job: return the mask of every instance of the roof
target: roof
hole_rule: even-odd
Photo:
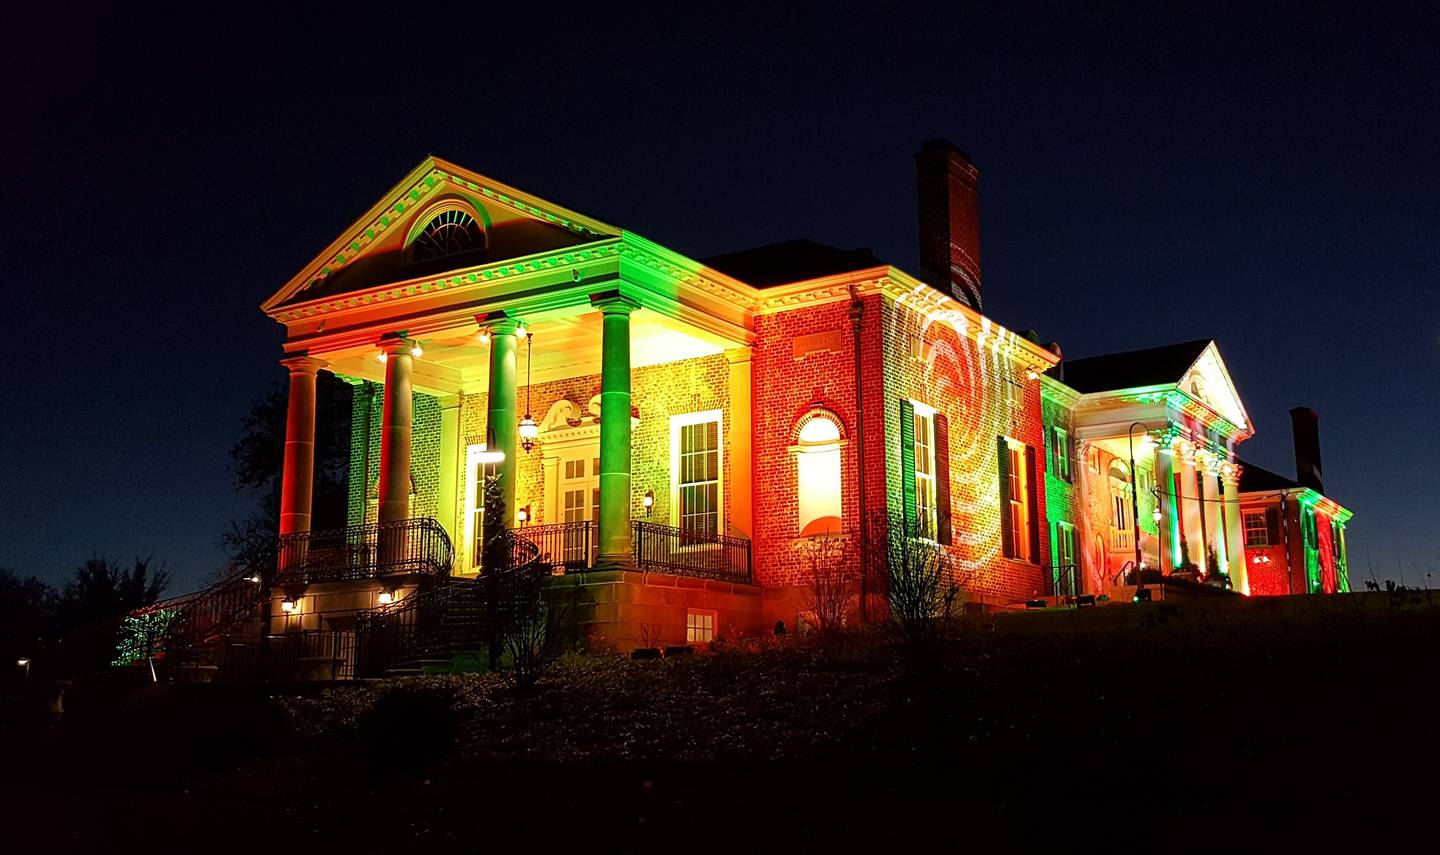
[[[1209,338],[1191,341],[1137,350],[1064,361],[1053,370],[1063,383],[1081,393],[1089,393],[1178,383],[1210,343]]]
[[[711,268],[755,287],[767,287],[877,267],[886,264],[866,248],[844,250],[807,239],[791,239],[783,242],[736,251],[697,260]]]
[[[1255,492],[1263,492],[1301,489],[1301,485],[1295,481],[1259,466],[1242,460],[1242,470],[1238,489],[1240,493]]]

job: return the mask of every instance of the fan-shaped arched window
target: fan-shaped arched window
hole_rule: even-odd
[[[843,427],[838,417],[828,409],[815,407],[802,416],[795,434],[796,443],[790,447],[797,460],[797,525],[800,536],[838,534],[842,529],[842,506],[841,449],[846,442]]]
[[[485,248],[485,232],[469,212],[460,208],[446,208],[432,216],[415,236],[409,245],[409,259],[413,262],[421,262]]]

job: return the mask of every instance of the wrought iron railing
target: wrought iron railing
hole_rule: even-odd
[[[752,580],[752,554],[751,541],[744,538],[704,534],[635,519],[632,523],[632,544],[635,563],[638,569],[721,581],[750,584]]]
[[[217,657],[220,679],[225,681],[248,682],[302,682],[347,680],[356,677],[356,632],[343,630],[307,630],[302,632],[260,636],[234,636],[224,638]]]
[[[1044,576],[1045,596],[1072,597],[1080,594],[1078,573],[1079,565],[1074,563],[1059,565],[1045,565],[1042,569]]]
[[[550,574],[550,568],[535,543],[505,531],[510,557],[510,567],[491,573],[487,571],[475,579],[442,579],[433,587],[423,588],[393,603],[357,613],[355,624],[355,674],[364,677],[382,676],[389,669],[433,655],[482,644],[492,640],[509,615],[510,594],[521,574]]]
[[[278,547],[277,571],[274,584],[344,581],[395,575],[416,574],[444,577],[450,573],[454,560],[454,549],[448,536],[438,520],[429,517],[353,526],[342,529],[301,532],[280,536]]]
[[[260,580],[250,572],[237,570],[200,591],[156,603],[130,613],[139,617],[166,611],[175,612],[175,617],[168,623],[164,639],[156,639],[156,647],[170,656],[179,656],[233,629],[249,618],[258,616],[263,591]]]
[[[554,566],[562,567],[567,571],[587,570],[593,567],[597,548],[597,528],[591,520],[543,525],[533,525],[515,529],[514,534],[517,539],[527,541],[536,545],[540,559]]]

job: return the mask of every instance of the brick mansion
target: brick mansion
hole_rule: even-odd
[[[1130,601],[1148,582],[1155,595],[1204,587],[1231,596],[1347,591],[1345,528],[1351,512],[1323,494],[1315,413],[1294,410],[1297,468],[1295,480],[1243,463],[1237,452],[1255,429],[1214,341],[1206,340],[1072,359],[1033,333],[1005,327],[983,314],[977,169],[962,151],[936,140],[916,153],[920,265],[913,274],[860,251],[796,240],[697,259],[435,157],[426,158],[262,306],[284,328],[289,387],[278,566],[260,596],[268,634],[344,632],[406,607],[434,621],[484,579],[488,528],[510,531],[519,560],[544,562],[555,581],[584,592],[584,633],[624,651],[646,642],[699,645],[720,636],[805,627],[810,548],[818,537],[842,540],[847,558],[868,567],[896,526],[945,550],[967,609]],[[311,529],[317,372],[332,372],[353,387],[347,528],[322,532]],[[852,620],[882,614],[885,594],[862,573],[855,578]]]

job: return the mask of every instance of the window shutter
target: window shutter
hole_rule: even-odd
[[[1042,561],[1040,553],[1040,522],[1037,481],[1036,452],[1034,446],[1026,445],[1025,452],[1028,505],[1030,547],[1029,552],[1031,560],[1038,564]]]
[[[1064,480],[1068,483],[1075,483],[1075,468],[1078,464],[1075,455],[1075,450],[1073,432],[1067,432],[1065,447],[1062,452],[1066,455],[1066,472]]]
[[[950,488],[950,459],[948,439],[948,420],[941,412],[934,415],[934,449],[936,465],[936,514],[937,526],[936,538],[939,543],[948,545],[952,543],[951,505]]]
[[[1012,537],[1012,526],[1009,487],[1009,453],[1008,444],[1004,436],[999,436],[998,441],[1000,520],[1002,533],[1003,555],[1008,558],[1014,557],[1016,550]]]
[[[899,404],[901,459],[901,479],[904,532],[907,537],[914,533],[916,516],[916,475],[914,421],[914,410],[910,401],[901,398]]]
[[[1264,512],[1267,536],[1267,543],[1272,546],[1279,545],[1281,542],[1278,508],[1272,507],[1267,507]]]

